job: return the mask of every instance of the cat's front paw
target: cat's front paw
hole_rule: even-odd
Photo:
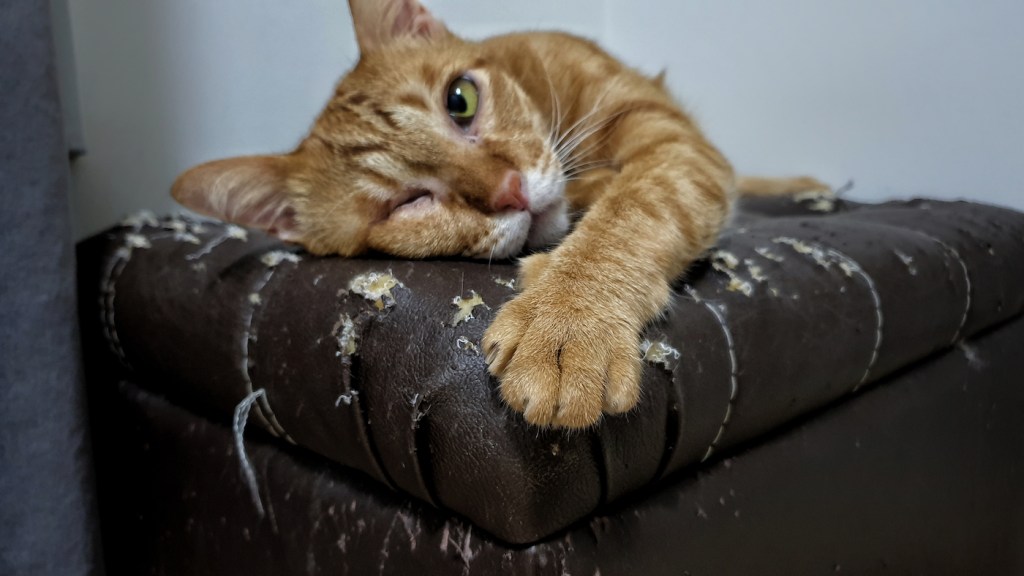
[[[505,402],[512,408],[523,413],[526,420],[536,425],[581,428],[595,424],[603,413],[621,413],[631,409],[639,399],[642,367],[638,349],[639,327],[608,294],[591,293],[560,281],[555,274],[546,274],[530,283],[524,292],[503,307],[485,334],[483,345],[490,372],[501,380],[500,392]]]

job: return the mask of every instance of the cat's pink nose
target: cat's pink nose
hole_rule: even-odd
[[[494,197],[492,201],[492,209],[496,212],[507,210],[525,211],[529,209],[529,202],[523,190],[523,186],[522,175],[517,171],[510,171],[506,176]]]

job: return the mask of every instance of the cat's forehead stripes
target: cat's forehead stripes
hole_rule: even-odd
[[[370,96],[362,92],[357,91],[350,94],[345,98],[345,102],[351,106],[359,106],[361,105],[370,99]]]
[[[426,98],[423,94],[412,92],[402,92],[396,98],[396,102],[400,105],[425,112],[429,112],[431,108]]]
[[[371,109],[376,118],[383,122],[386,125],[393,131],[397,131],[400,127],[400,124],[396,121],[395,114],[393,111],[374,105]]]
[[[364,155],[377,152],[386,152],[389,148],[384,142],[374,141],[366,139],[352,142],[344,142],[314,134],[309,139],[318,141],[324,144],[335,156],[343,158],[357,158]]]

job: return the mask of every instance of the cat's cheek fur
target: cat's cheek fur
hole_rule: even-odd
[[[372,223],[381,217],[379,203],[367,198],[350,198],[344,205],[344,210],[338,209],[325,211],[315,208],[318,204],[310,199],[311,190],[306,184],[297,182],[296,188],[302,192],[291,195],[295,207],[297,224],[294,237],[290,238],[278,233],[278,237],[301,244],[311,253],[318,255],[338,254],[344,256],[353,256],[366,251],[368,234]]]

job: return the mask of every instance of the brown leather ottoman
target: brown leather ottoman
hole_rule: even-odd
[[[501,404],[478,350],[483,331],[500,304],[514,295],[510,263],[315,258],[259,234],[214,223],[141,215],[79,245],[79,273],[107,566],[112,574],[822,574],[827,573],[1012,574],[1024,569],[1024,214],[985,205],[923,201],[871,205],[775,200],[748,202],[707,261],[691,270],[663,320],[649,327],[642,349],[648,362],[640,408],[586,433],[532,428]]]

